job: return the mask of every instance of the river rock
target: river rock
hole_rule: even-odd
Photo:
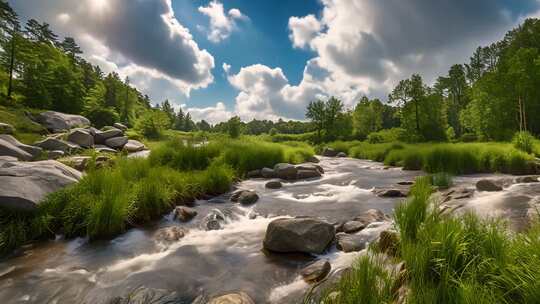
[[[315,156],[310,156],[307,160],[307,162],[314,163],[318,163],[321,161]]]
[[[332,148],[327,147],[323,149],[322,154],[323,156],[330,157],[336,157],[338,153],[337,151],[336,151]]]
[[[264,167],[261,171],[261,174],[263,178],[273,178],[275,177],[275,173],[273,169]]]
[[[175,208],[174,213],[174,219],[177,219],[182,222],[186,222],[189,221],[195,217],[198,213],[195,209],[188,207],[182,206],[180,206]]]
[[[321,173],[319,171],[315,170],[298,170],[297,175],[297,179],[305,179],[316,178],[321,177]]]
[[[275,165],[274,169],[275,177],[286,180],[293,180],[297,178],[298,169],[293,165],[285,163],[280,163],[276,165]]]
[[[399,189],[383,189],[377,191],[377,195],[380,197],[395,198],[407,197],[407,193],[403,190]]]
[[[253,191],[242,191],[238,198],[238,202],[243,205],[251,205],[255,203],[259,200],[259,196]]]
[[[123,131],[119,129],[115,128],[114,128],[104,131],[99,131],[95,134],[94,138],[96,144],[104,144],[106,140],[111,138],[124,136],[123,135]]]
[[[78,115],[74,115],[57,112],[51,111],[47,111],[37,115],[37,121],[41,124],[47,129],[55,133],[60,132],[71,129],[77,127],[81,127],[90,125],[90,121],[86,118],[82,116]]]
[[[324,174],[324,170],[320,165],[314,164],[302,164],[295,167],[299,170],[317,171],[321,174]]]
[[[261,174],[261,170],[254,170],[250,171],[246,174],[247,178],[258,178],[262,176]]]
[[[58,150],[68,153],[72,151],[81,149],[81,147],[73,143],[50,137],[35,143],[34,145],[39,147],[45,150],[51,151]]]
[[[539,182],[539,176],[522,176],[517,178],[516,178],[515,182],[518,183],[535,183]]]
[[[33,158],[31,154],[19,148],[7,141],[2,139],[0,139],[0,156],[9,156],[14,157],[20,160],[26,161],[30,161]]]
[[[173,227],[169,227],[163,228],[158,230],[155,235],[155,239],[158,241],[165,242],[175,242],[179,240],[185,236],[188,232],[185,228],[180,227],[176,226],[171,226]]]
[[[335,156],[339,158],[343,158],[347,157],[347,154],[345,152],[340,152]]]
[[[265,188],[272,189],[278,189],[282,188],[282,183],[279,181],[270,181],[266,183]]]
[[[263,244],[265,249],[275,252],[284,253],[291,253],[296,252],[305,253],[320,254],[324,252],[334,238],[335,234],[334,226],[330,224],[314,218],[293,218],[289,219],[278,219],[271,222],[267,228]]]
[[[358,234],[359,235],[355,235],[343,233],[338,233],[336,236],[336,248],[344,252],[356,252],[365,249],[369,240],[367,236]]]
[[[348,234],[357,232],[363,229],[367,226],[366,224],[360,221],[347,221],[341,226],[340,230]]]
[[[89,148],[93,146],[94,144],[94,138],[92,134],[86,130],[84,129],[75,129],[68,134],[67,139],[68,141],[76,144],[80,146],[85,148]]]
[[[385,215],[382,211],[375,209],[370,209],[365,212],[354,218],[353,220],[359,222],[363,223],[366,226],[374,222],[379,222],[383,221],[387,219]]]
[[[31,162],[5,162],[0,167],[0,207],[8,208],[20,211],[32,211],[36,209],[38,204],[49,194],[77,182],[82,178],[82,174],[76,170],[56,161],[50,160],[45,161]]]
[[[331,270],[331,266],[328,260],[323,259],[315,262],[309,265],[302,269],[300,273],[305,281],[309,283],[312,282],[318,282],[325,278]]]
[[[249,295],[244,292],[239,292],[237,293],[232,293],[216,297],[213,298],[208,301],[207,304],[255,304],[255,302],[251,299]]]
[[[15,129],[12,125],[5,123],[0,123],[0,134],[14,134],[15,130]]]
[[[406,186],[410,186],[414,184],[414,182],[412,181],[403,181],[396,183],[399,185]]]
[[[501,185],[497,182],[493,180],[491,180],[484,179],[479,181],[476,184],[476,189],[479,191],[484,191],[491,192],[502,191],[503,189]]]
[[[24,144],[20,142],[15,138],[11,135],[4,134],[0,134],[0,139],[4,140],[10,143],[18,148],[23,150],[32,155],[33,160],[34,159],[38,157],[42,154],[43,150],[42,148],[34,146]]]
[[[105,141],[105,145],[111,147],[109,148],[118,149],[122,149],[128,142],[128,141],[127,137],[122,136],[120,137],[116,137],[110,138]]]
[[[114,122],[113,127],[119,129],[123,131],[127,131],[128,129],[128,127],[121,123],[115,123]]]
[[[124,145],[123,149],[130,153],[138,152],[142,151],[146,149],[145,145],[140,142],[136,140],[128,140],[126,144]]]

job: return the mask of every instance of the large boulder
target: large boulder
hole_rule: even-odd
[[[8,208],[19,211],[31,211],[35,210],[40,202],[49,194],[79,181],[82,177],[82,173],[63,164],[52,160],[47,161],[29,162],[18,162],[9,161],[1,163],[0,168],[0,207]]]
[[[243,191],[238,198],[238,201],[240,204],[245,206],[254,204],[255,203],[259,200],[259,197],[256,192],[252,191]]]
[[[305,179],[316,178],[321,177],[321,173],[317,170],[298,170],[297,175],[297,179]]]
[[[274,171],[275,177],[286,180],[295,180],[297,177],[298,169],[293,165],[285,163],[280,163],[276,165],[275,164]]]
[[[32,155],[25,151],[19,148],[7,141],[2,139],[0,139],[0,156],[7,156],[14,157],[20,160],[29,161],[33,159]]]
[[[233,293],[220,296],[216,297],[213,298],[208,301],[207,304],[255,304],[255,302],[251,299],[249,295],[244,292],[240,292],[236,293]]]
[[[87,126],[90,125],[90,121],[86,118],[82,116],[78,115],[74,115],[57,112],[51,111],[47,111],[37,115],[37,121],[41,124],[47,129],[55,133],[71,129],[77,127]]]
[[[145,150],[146,148],[144,144],[136,140],[128,140],[126,144],[124,145],[123,149],[127,151],[129,153],[139,152]]]
[[[266,168],[261,169],[261,176],[264,178],[273,178],[275,177],[275,173],[273,169],[265,167]]]
[[[338,154],[339,153],[332,148],[327,147],[323,149],[322,154],[323,156],[330,157],[336,157]]]
[[[114,128],[104,131],[99,131],[95,133],[94,138],[96,144],[105,144],[105,141],[110,138],[119,137],[123,136],[123,131],[119,129],[115,128]]]
[[[110,138],[105,141],[105,145],[111,148],[116,149],[122,149],[128,142],[128,141],[127,137],[122,136],[120,137],[116,137]]]
[[[92,134],[88,131],[84,129],[75,129],[68,134],[67,139],[68,141],[76,144],[82,147],[86,148],[90,148],[94,146],[94,138]]]
[[[72,151],[81,149],[81,147],[73,143],[67,142],[60,139],[50,137],[35,143],[34,145],[39,147],[45,150],[50,151],[59,150],[68,153]]]
[[[267,228],[263,244],[265,249],[275,252],[284,253],[291,253],[298,252],[302,253],[319,254],[323,253],[333,240],[335,235],[335,231],[334,226],[323,221],[312,218],[291,218],[289,219],[278,219],[271,222]]]
[[[14,134],[15,130],[15,129],[12,125],[5,123],[0,123],[0,134]]]
[[[0,135],[0,139],[4,140],[22,150],[25,151],[31,155],[32,155],[33,160],[34,159],[38,157],[42,154],[43,150],[42,148],[34,146],[24,144],[18,141],[17,139],[10,135],[5,134],[1,134],[3,135]]]
[[[479,191],[484,191],[491,192],[502,191],[503,189],[499,182],[492,180],[483,179],[483,180],[478,181],[476,184],[476,189]]]

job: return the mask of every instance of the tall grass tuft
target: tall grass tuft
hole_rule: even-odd
[[[525,131],[522,131],[518,132],[513,136],[512,143],[516,149],[520,150],[529,154],[533,152],[535,138],[534,137],[530,132]]]

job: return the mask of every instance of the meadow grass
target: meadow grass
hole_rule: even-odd
[[[515,174],[528,174],[535,173],[536,167],[533,163],[535,157],[517,149],[508,143],[433,143],[415,144],[393,143],[371,144],[364,142],[352,142],[348,143],[336,142],[328,145],[345,151],[352,157],[382,162],[390,166],[401,166],[408,170],[423,170],[429,173],[445,172],[453,174],[491,173],[495,172]]]
[[[527,231],[516,233],[508,231],[505,222],[499,219],[480,219],[477,215],[469,213],[459,217],[440,214],[437,202],[430,197],[433,190],[430,177],[420,177],[411,191],[411,197],[397,207],[394,216],[395,225],[399,233],[399,243],[394,262],[404,262],[406,277],[400,284],[408,289],[406,303],[418,304],[439,303],[459,304],[468,303],[539,303],[540,297],[540,225],[536,222]],[[387,278],[392,278],[392,273],[368,275],[380,266],[372,258],[364,257],[359,262],[363,267],[354,267],[352,271],[353,275],[343,276],[338,283],[326,292],[320,303],[394,303],[398,297],[396,281]],[[344,296],[345,302],[333,302],[327,296],[335,291]],[[377,246],[371,246],[372,253],[376,250]],[[358,285],[363,281],[367,288]],[[384,294],[384,301],[377,297]],[[364,277],[370,277],[367,283]],[[369,283],[376,280],[377,284]]]
[[[0,122],[7,123],[11,125],[15,128],[15,132],[14,136],[23,143],[27,144],[31,144],[39,140],[43,136],[40,134],[45,134],[48,132],[42,126],[32,121],[25,113],[25,109],[14,106],[0,106]]]

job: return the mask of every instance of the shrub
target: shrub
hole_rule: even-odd
[[[447,189],[451,187],[453,183],[451,174],[443,172],[442,172],[431,175],[431,180],[432,184],[440,189]]]
[[[368,142],[373,144],[378,143],[388,143],[400,141],[408,141],[408,138],[406,130],[399,128],[393,128],[389,129],[385,129],[377,132],[370,133],[367,138]]]
[[[169,118],[166,113],[158,110],[149,110],[139,118],[136,124],[136,129],[144,136],[148,138],[155,139],[162,137],[163,133],[171,124]]]
[[[512,140],[512,142],[515,148],[524,152],[529,153],[529,154],[533,152],[534,140],[535,140],[534,136],[530,133],[526,131],[520,131],[515,134]]]
[[[114,123],[119,121],[119,116],[117,112],[113,108],[103,107],[97,107],[87,110],[82,114],[89,119],[96,128],[100,129],[105,126],[112,126]]]

